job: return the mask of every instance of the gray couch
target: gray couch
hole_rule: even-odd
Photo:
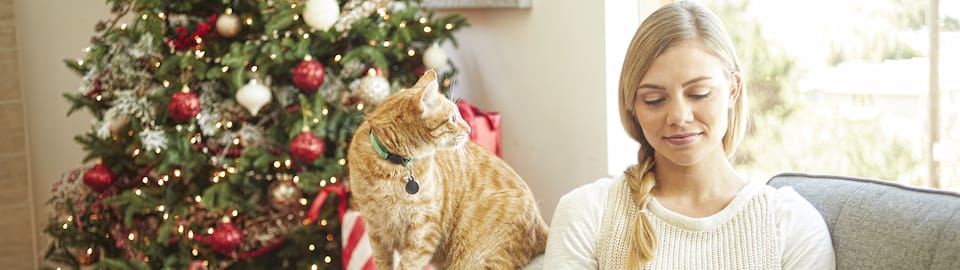
[[[905,186],[888,182],[848,177],[817,175],[798,173],[784,173],[772,177],[768,183],[775,187],[790,186],[814,205],[824,216],[831,234],[836,255],[837,269],[921,269],[960,270],[960,194]]]

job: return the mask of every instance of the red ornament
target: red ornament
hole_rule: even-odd
[[[204,242],[210,245],[212,249],[224,255],[231,256],[239,247],[243,240],[243,236],[240,230],[235,227],[232,223],[226,222],[221,222],[216,227],[213,234],[210,235],[201,239]]]
[[[290,151],[293,156],[307,163],[311,163],[325,151],[325,144],[323,140],[316,136],[306,128],[297,137],[292,140],[289,146]]]
[[[101,193],[111,186],[115,177],[113,173],[104,165],[101,163],[99,163],[92,168],[84,173],[83,178],[84,183],[86,184],[96,191],[96,192]]]
[[[291,72],[294,85],[298,87],[303,93],[312,93],[317,91],[324,81],[324,66],[319,62],[308,57],[296,65]]]
[[[199,98],[195,93],[186,91],[180,91],[173,94],[168,107],[168,111],[171,118],[178,123],[183,123],[187,122],[201,111],[201,103]]]

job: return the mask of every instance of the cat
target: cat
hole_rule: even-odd
[[[364,216],[376,263],[378,269],[420,270],[431,263],[441,269],[521,269],[535,257],[544,252],[548,229],[540,214],[532,192],[518,174],[503,161],[482,147],[468,140],[469,126],[461,116],[455,104],[440,93],[435,72],[428,69],[414,87],[392,94],[368,114],[353,136],[347,154],[349,179],[354,202]],[[399,254],[399,262],[394,263],[394,250]]]

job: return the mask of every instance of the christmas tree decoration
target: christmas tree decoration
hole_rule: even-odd
[[[390,84],[385,78],[377,73],[375,69],[369,69],[366,76],[359,80],[359,84],[355,88],[355,94],[364,102],[370,105],[376,105],[383,101],[390,93]]]
[[[223,37],[230,38],[234,37],[240,32],[241,28],[241,21],[238,15],[233,14],[232,9],[228,8],[224,13],[220,15],[216,22],[216,29],[218,34]]]
[[[277,209],[288,209],[297,205],[302,193],[301,189],[297,185],[297,184],[290,180],[278,180],[271,184],[269,190],[271,206]]]
[[[448,59],[447,55],[443,50],[437,43],[433,43],[423,54],[423,62],[425,66],[431,69],[439,70],[447,65]]]
[[[313,28],[322,31],[326,31],[335,24],[340,14],[340,8],[336,0],[307,0],[306,5],[303,10],[303,17],[306,23]]]
[[[235,253],[243,241],[243,233],[233,225],[227,217],[224,217],[222,221],[217,226],[213,231],[213,234],[200,238],[201,241],[209,244],[211,248],[221,254],[229,256]]]
[[[304,126],[300,133],[290,142],[289,149],[291,154],[296,158],[308,164],[311,163],[323,153],[326,147],[324,141],[312,133],[308,127]]]
[[[296,65],[291,72],[293,82],[299,89],[305,93],[315,93],[324,82],[324,68],[322,64],[308,55],[305,59]]]
[[[262,107],[271,101],[272,95],[269,89],[255,79],[251,79],[247,84],[239,89],[236,94],[236,101],[250,112],[252,116],[257,116],[257,115]]]
[[[83,182],[90,187],[95,191],[99,193],[103,192],[113,184],[115,177],[113,173],[102,163],[98,163],[93,167],[89,170],[84,173],[83,178]]]
[[[195,117],[201,111],[201,103],[199,98],[195,93],[191,92],[188,86],[184,85],[181,91],[174,93],[170,100],[168,107],[169,116],[177,123],[184,123]]]
[[[49,205],[54,209],[42,231],[52,239],[42,262],[52,269],[293,269],[344,270],[341,222],[347,207],[349,176],[344,161],[352,133],[364,119],[364,108],[378,104],[395,89],[415,85],[425,67],[425,46],[454,40],[455,32],[469,24],[457,14],[437,15],[419,0],[308,0],[152,1],[104,0],[111,15],[99,22],[88,46],[76,57],[69,57],[67,67],[78,74],[78,89],[65,95],[73,111],[94,117],[88,130],[74,137],[86,156],[99,158],[96,164],[79,169],[55,183]],[[440,78],[448,79],[458,73],[452,62],[440,58],[445,65]],[[190,86],[188,91],[174,91],[180,86]],[[441,83],[441,91],[447,94],[449,87]],[[384,73],[369,70],[379,66]]]

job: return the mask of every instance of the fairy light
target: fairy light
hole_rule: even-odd
[[[299,183],[300,179],[301,178],[297,175],[295,175],[292,179],[293,182],[295,183]]]
[[[315,124],[319,123],[320,120],[317,118],[313,118],[312,122]]]
[[[310,34],[309,33],[305,33],[302,35],[303,39],[308,39],[310,38]]]
[[[142,20],[146,20],[148,19],[148,15],[146,14],[142,14],[141,18]]]
[[[158,186],[163,186],[165,182],[161,179],[157,179],[159,180],[157,182]]]
[[[299,201],[300,204],[305,206],[306,204],[307,206],[307,199],[305,198],[300,198]]]
[[[332,258],[329,256],[325,256],[324,258],[324,262],[328,264],[330,264],[332,262]]]
[[[165,210],[165,206],[164,205],[160,205],[157,207],[157,211],[163,212]]]
[[[419,23],[421,23],[422,24],[427,22],[427,19],[424,17],[420,17],[419,19]]]
[[[229,66],[223,66],[221,69],[222,72],[225,73],[229,71]]]
[[[203,39],[201,37],[197,36],[196,38],[195,36],[195,40],[198,45],[202,43]]]
[[[138,189],[135,189],[134,193],[138,196],[140,196],[142,193],[141,189],[137,188]]]
[[[314,244],[310,243],[312,244],[309,244],[308,249],[310,251],[315,251],[316,248]]]
[[[210,227],[209,229],[208,227],[207,234],[213,234],[214,232],[214,228]]]
[[[233,125],[234,125],[232,121],[227,121],[225,125],[228,129],[233,127]]]
[[[163,175],[162,177],[163,181],[169,181],[169,175]]]
[[[72,217],[74,216],[67,216],[67,218],[66,218],[68,222],[72,222],[74,218]]]
[[[160,12],[159,14],[158,12],[158,18],[162,19],[160,20],[165,20],[166,18],[166,14],[164,12]]]
[[[377,11],[378,14],[382,17],[387,15],[386,13],[386,9],[384,8],[378,8]]]
[[[294,9],[298,6],[297,5],[296,3],[291,3],[291,7],[289,8]]]
[[[331,177],[330,179],[330,183],[333,184],[335,184],[337,182],[337,178],[335,177]]]
[[[143,185],[144,184],[148,184],[149,183],[149,179],[146,177],[145,176],[142,180]]]
[[[236,172],[237,172],[235,167],[228,167],[226,171],[227,172],[231,174],[236,174]]]
[[[179,177],[183,174],[182,173],[180,169],[175,169],[174,168],[173,173],[175,177]]]
[[[193,248],[192,251],[192,255],[196,257],[197,255],[198,257],[199,253],[197,249],[195,248]]]
[[[253,66],[252,65],[250,69],[251,71],[252,72],[257,72],[258,68],[258,66],[254,65]]]
[[[407,22],[408,21],[404,20],[403,21],[402,20],[398,26],[400,27],[398,28],[405,28],[407,24]]]
[[[134,149],[132,153],[132,157],[136,157],[140,155],[141,151],[141,149],[139,148],[135,148],[137,149]]]
[[[214,176],[211,180],[211,182],[215,183],[219,183],[220,177],[218,176]]]
[[[325,227],[325,225],[326,227],[328,223],[326,219],[322,219],[320,223],[320,225]]]
[[[346,160],[342,158],[338,160],[338,164],[341,166],[344,166],[346,164]]]
[[[238,210],[233,210],[231,213],[231,214],[233,217],[237,217],[239,213],[238,214]]]
[[[155,68],[159,68],[161,65],[161,63],[159,62],[155,62],[154,65]]]
[[[159,154],[163,151],[159,148],[156,148],[154,152],[157,154]]]
[[[235,137],[232,141],[233,144],[235,145],[239,145],[241,140],[240,139],[238,136],[236,139]]]
[[[130,233],[127,238],[129,239],[127,240],[134,241],[135,239],[135,235],[134,233]]]
[[[63,230],[69,229],[68,228],[68,223],[64,223],[62,226]]]
[[[316,270],[318,269],[318,265],[317,264],[313,264],[310,269],[312,270]]]
[[[93,252],[93,248],[91,247],[87,249],[86,252],[87,255],[91,255]]]
[[[163,216],[163,220],[167,220],[169,218],[169,214],[168,213],[164,213]]]
[[[321,114],[325,116],[328,115],[329,111],[328,108],[324,107],[321,111]]]
[[[454,28],[454,24],[450,23],[448,23],[445,25],[445,29],[450,30],[452,30]]]
[[[121,23],[120,30],[127,30],[125,29],[129,26],[125,23],[123,23],[122,25]]]
[[[369,43],[370,46],[375,46],[377,45],[377,41],[375,40],[370,40]]]
[[[219,121],[215,124],[216,129],[217,128],[218,129],[222,127],[223,127],[223,123]]]
[[[284,159],[284,166],[288,168],[290,168],[292,165],[292,161],[290,159],[286,159],[285,161]]]
[[[390,47],[391,43],[390,41],[384,41],[383,43],[383,47]]]
[[[95,96],[95,100],[97,101],[101,101],[102,99],[102,95],[98,94]]]
[[[432,28],[429,26],[424,26],[423,31],[426,33],[430,33],[432,32]]]
[[[416,55],[416,54],[415,50],[411,49],[410,48],[407,52],[408,56],[412,57]]]
[[[276,168],[280,168],[281,166],[281,164],[279,160],[275,160],[277,161],[274,161],[273,166]]]
[[[183,233],[184,231],[184,227],[183,225],[179,225],[177,230],[179,234],[180,233]]]
[[[342,58],[342,55],[338,54],[334,56],[334,60],[335,62],[339,62]]]
[[[143,260],[146,264],[147,263],[149,262],[149,257],[147,257],[145,256]]]
[[[162,84],[165,88],[168,87],[169,87],[170,83],[168,80],[164,80],[163,82],[162,80]]]
[[[321,180],[320,185],[322,187],[326,186],[327,184],[327,180],[323,179],[325,180]]]
[[[189,239],[193,239],[194,237],[194,232],[192,230],[188,230],[188,231],[187,235]]]
[[[202,197],[200,195],[196,195],[195,198],[194,198],[197,203],[201,203],[202,201]]]
[[[247,17],[245,20],[245,24],[249,25],[247,26],[252,26],[253,22],[253,18],[251,17]]]
[[[356,106],[357,110],[358,110],[362,111],[364,107],[364,104],[362,103],[358,103]]]
[[[134,133],[133,130],[129,130],[127,133],[128,136],[132,137]]]
[[[198,58],[199,59],[204,57],[205,55],[205,51],[201,50],[196,50],[194,54],[195,54],[196,58]],[[200,38],[197,38],[197,40],[200,40]]]

